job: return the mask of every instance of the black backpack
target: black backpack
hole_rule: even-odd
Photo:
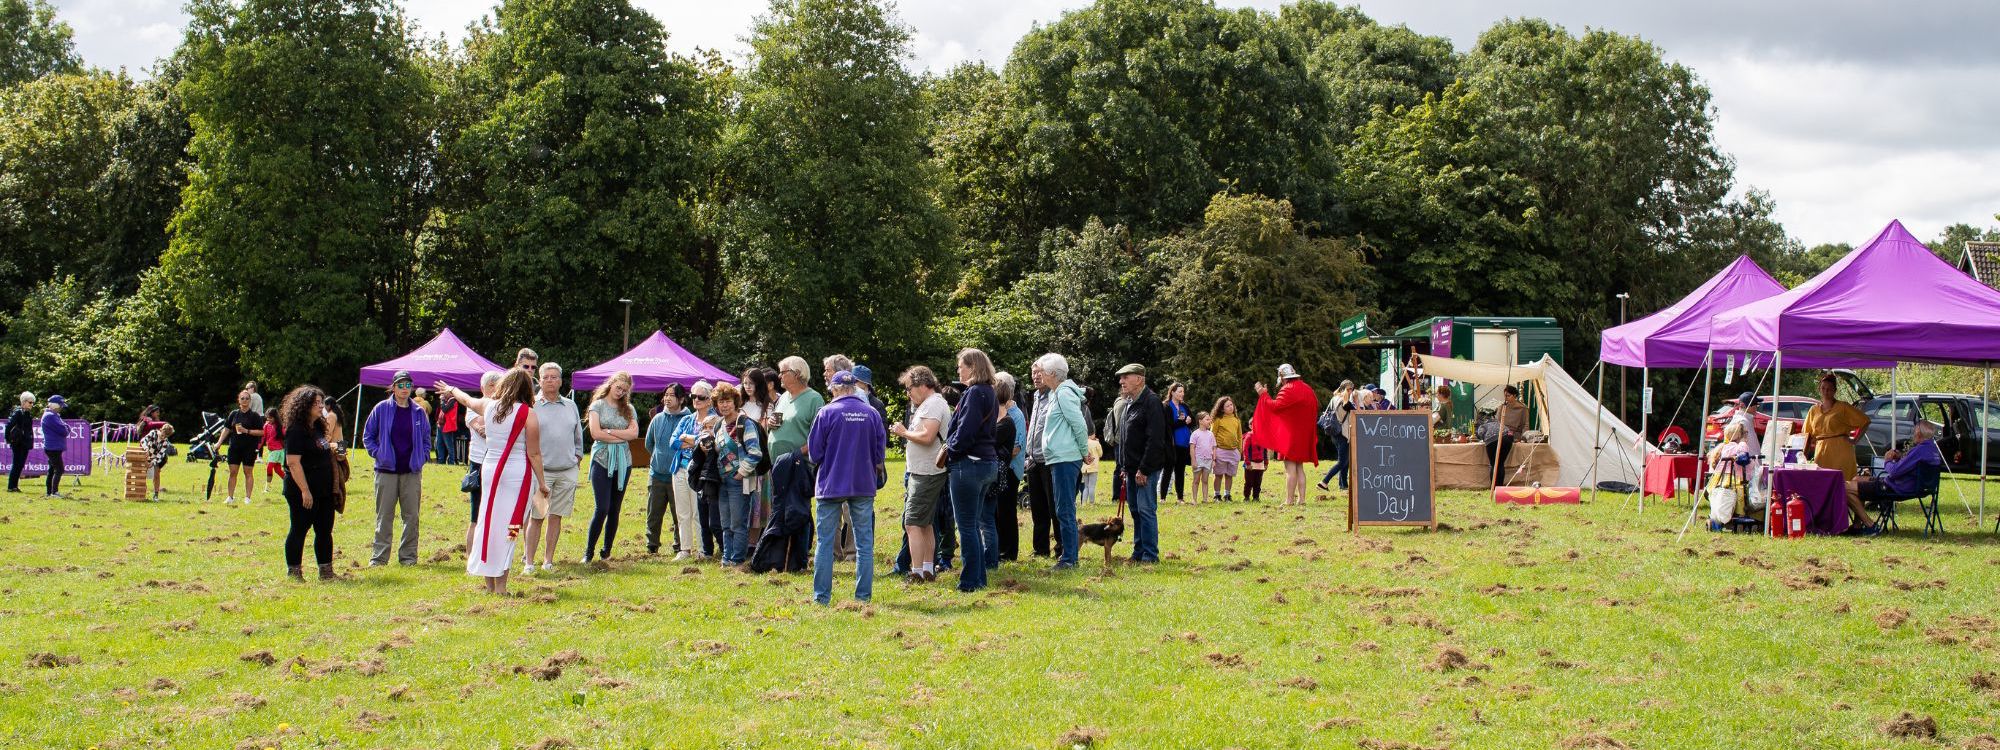
[[[10,444],[32,443],[32,418],[28,416],[25,411],[17,407],[10,415],[6,425],[5,441]]]
[[[758,437],[762,450],[754,468],[754,476],[767,476],[772,468],[773,457],[771,455],[772,449],[768,435],[759,422],[753,420],[752,423],[758,433]]]

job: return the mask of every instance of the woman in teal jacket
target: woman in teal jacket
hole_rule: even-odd
[[[1082,461],[1087,451],[1088,431],[1084,418],[1083,389],[1068,378],[1069,368],[1066,357],[1050,352],[1037,360],[1039,386],[1050,389],[1054,402],[1038,437],[1043,441],[1041,453],[1050,471],[1051,488],[1054,498],[1057,532],[1062,554],[1054,567],[1058,569],[1073,569],[1077,564],[1079,536],[1075,508],[1076,485],[1079,479]]]

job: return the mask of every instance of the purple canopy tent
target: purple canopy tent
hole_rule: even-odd
[[[404,356],[360,369],[360,383],[365,386],[388,387],[397,371],[408,371],[417,386],[427,388],[440,379],[455,387],[477,391],[483,374],[490,371],[505,371],[502,367],[478,354],[460,340],[451,329],[445,328],[433,339]]]
[[[1734,262],[1677,302],[1644,318],[1606,330],[1602,335],[1599,357],[1603,363],[1642,367],[1642,388],[1649,388],[1650,369],[1657,367],[1704,369],[1703,394],[1700,413],[1706,415],[1711,391],[1714,353],[1709,345],[1711,318],[1717,313],[1786,292],[1785,287],[1747,256],[1739,256]],[[1816,357],[1804,366],[1823,367],[1888,367],[1889,363],[1841,357]],[[1754,352],[1746,355],[1744,367],[1768,367],[1772,358],[1765,353]],[[1698,431],[1698,453],[1706,453],[1706,431]],[[1641,435],[1648,435],[1650,413],[1642,412]]]
[[[1710,347],[1718,351],[1774,352],[1774,367],[1781,375],[1786,356],[1850,356],[1985,367],[1990,397],[1990,367],[2000,356],[2000,293],[1938,258],[1897,221],[1892,221],[1880,234],[1809,281],[1788,292],[1719,313],[1713,317]],[[1985,457],[1982,439],[1980,522],[1983,526]]]
[[[651,336],[621,355],[595,366],[574,372],[570,386],[579,391],[594,389],[619,371],[628,372],[633,378],[635,391],[651,392],[660,390],[670,383],[678,383],[685,386],[704,380],[714,383],[738,383],[737,378],[692,354],[657,329]]]

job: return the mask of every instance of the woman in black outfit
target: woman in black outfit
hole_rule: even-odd
[[[332,444],[328,441],[324,419],[326,394],[314,386],[299,386],[286,397],[281,412],[284,424],[287,473],[284,482],[284,494],[290,510],[291,525],[285,541],[285,553],[289,577],[302,581],[303,544],[308,530],[314,534],[314,549],[320,579],[334,579],[332,530],[335,512],[335,480]]]
[[[986,526],[992,533],[982,529],[982,541],[991,546],[985,550],[987,568],[997,568],[999,561],[1018,561],[1019,541],[1018,537],[1019,477],[1012,472],[1011,463],[1016,451],[1017,429],[1007,410],[1013,403],[1014,379],[1005,372],[996,374],[994,389],[997,402],[994,440],[997,465],[997,477],[988,492]]]

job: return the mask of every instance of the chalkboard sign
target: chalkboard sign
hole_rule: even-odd
[[[1397,525],[1425,526],[1435,531],[1434,480],[1432,472],[1432,429],[1430,412],[1417,410],[1354,411],[1349,428],[1351,477],[1350,482],[1349,527]]]

